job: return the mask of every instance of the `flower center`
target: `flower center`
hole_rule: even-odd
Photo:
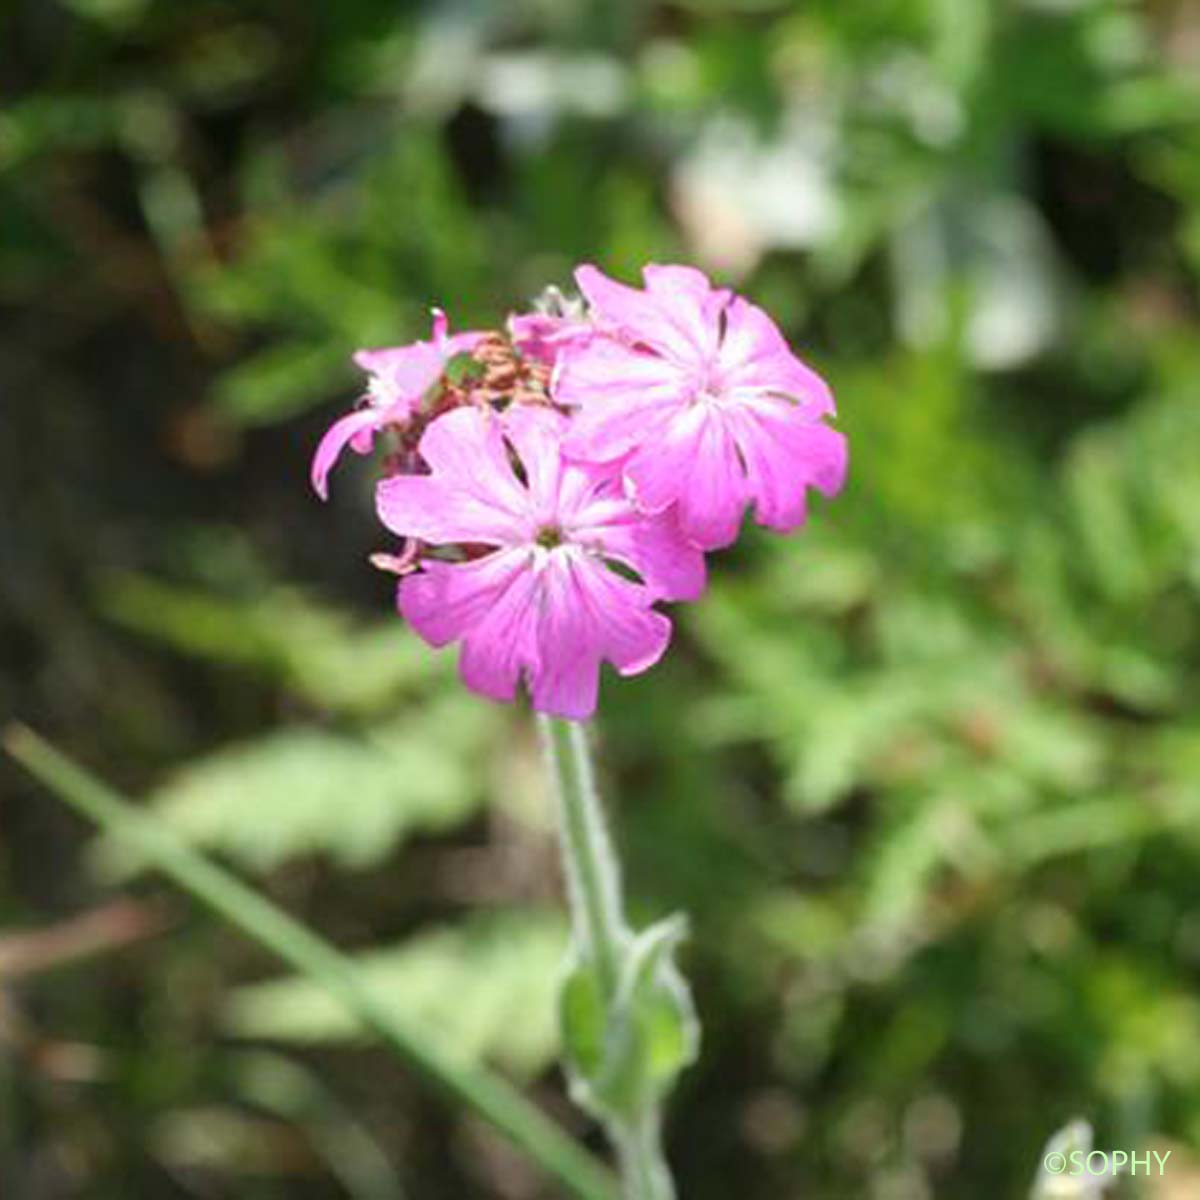
[[[561,546],[565,541],[565,536],[560,526],[550,524],[540,527],[535,535],[535,544],[549,550]]]
[[[714,405],[720,402],[722,387],[717,373],[712,367],[706,366],[695,377],[692,404],[699,404]]]

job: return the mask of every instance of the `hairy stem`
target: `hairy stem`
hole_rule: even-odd
[[[612,1136],[616,1147],[622,1184],[631,1200],[674,1200],[675,1192],[672,1178],[661,1146],[661,1115],[656,1109],[641,1113],[639,1118],[612,1129]]]
[[[558,802],[560,842],[570,904],[573,936],[577,954],[594,968],[608,1019],[615,1020],[623,967],[632,938],[624,917],[620,867],[608,830],[597,789],[585,727],[577,722],[543,716],[538,716],[547,759]],[[675,1192],[661,1146],[661,1115],[656,1104],[633,1114],[601,1114],[617,1153],[623,1189],[627,1200],[673,1200]]]
[[[612,1001],[618,987],[620,962],[629,937],[623,914],[620,869],[608,832],[596,787],[585,729],[579,723],[543,717],[541,722],[559,804],[559,835],[570,900],[573,934],[578,945],[594,963],[606,1001]]]

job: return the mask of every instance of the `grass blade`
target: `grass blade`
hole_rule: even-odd
[[[25,769],[69,805],[115,837],[126,840],[165,875],[296,970],[319,982],[403,1059],[505,1135],[580,1200],[615,1200],[615,1184],[609,1171],[528,1100],[494,1073],[459,1061],[406,1023],[362,988],[350,961],[339,951],[233,875],[181,842],[175,835],[58,752],[54,747],[24,726],[11,726],[4,732],[4,747]]]

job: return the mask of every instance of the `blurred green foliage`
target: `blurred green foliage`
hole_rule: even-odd
[[[647,259],[698,261],[766,304],[835,387],[853,452],[850,487],[796,539],[748,535],[714,563],[709,597],[679,612],[676,646],[650,676],[605,684],[602,746],[637,909],[692,913],[688,962],[706,1031],[703,1059],[684,1079],[669,1134],[684,1196],[900,1200],[1025,1196],[1049,1134],[1080,1113],[1114,1149],[1158,1135],[1176,1146],[1167,1198],[1194,1195],[1200,1134],[1200,339],[1200,10],[1189,0],[895,0],[874,4],[724,0],[302,5],[291,0],[18,0],[0,11],[0,603],[0,708],[39,724],[352,950],[405,1010],[559,1100],[548,1001],[556,941],[553,848],[528,721],[463,693],[448,661],[408,637],[364,556],[382,547],[361,462],[340,466],[327,508],[307,495],[307,458],[323,426],[353,398],[352,349],[424,336],[432,303],[463,328],[490,322],[587,259],[628,277]],[[524,1165],[359,1046],[314,997],[196,915],[164,937],[59,971],[0,982],[14,1032],[0,1047],[0,1179],[16,1198],[388,1195],[386,1160],[413,1196],[549,1195]],[[3,923],[38,928],[86,906],[100,878],[159,895],[27,791],[14,789],[0,875]],[[261,1085],[247,1086],[245,1035],[287,1048]]]
[[[454,927],[422,933],[395,951],[374,951],[360,966],[366,986],[412,1021],[429,1027],[431,1037],[443,1038],[448,1048],[471,1059],[488,1056],[522,1075],[545,1069],[556,1050],[554,995],[566,945],[564,922],[552,913],[516,910],[484,917],[469,916]],[[226,1025],[239,1036],[304,1041],[340,1040],[354,1035],[355,1029],[335,1002],[308,980],[285,980],[246,986],[232,993],[226,1007]]]

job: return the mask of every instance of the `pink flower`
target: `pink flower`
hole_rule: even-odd
[[[395,533],[450,550],[456,558],[424,558],[421,571],[399,581],[399,610],[420,636],[436,647],[461,641],[460,671],[468,687],[495,700],[511,700],[523,678],[539,711],[575,719],[590,717],[596,705],[600,663],[607,660],[626,676],[646,670],[662,657],[672,624],[651,606],[659,599],[698,597],[704,586],[703,555],[682,540],[670,519],[642,516],[626,499],[613,475],[565,460],[560,452],[566,419],[546,408],[515,407],[502,417],[477,408],[458,408],[438,418],[427,428],[419,447],[431,474],[395,476],[379,483],[376,500],[381,520]]]
[[[411,418],[425,393],[441,376],[449,360],[457,354],[472,350],[485,335],[480,332],[464,332],[449,337],[447,317],[440,309],[433,309],[432,339],[394,348],[358,350],[352,360],[369,375],[368,388],[362,405],[333,424],[322,438],[313,459],[311,475],[313,487],[322,499],[327,498],[328,475],[347,444],[357,453],[365,455],[371,451],[376,433],[391,424],[402,424]]]
[[[833,496],[844,483],[847,458],[845,438],[822,422],[835,411],[832,395],[824,381],[793,354],[772,320],[759,308],[726,289],[714,289],[701,271],[683,266],[646,266],[644,291],[619,284],[586,264],[575,271],[578,284],[589,303],[593,322],[604,335],[563,347],[553,393],[558,403],[578,406],[564,447],[568,455],[583,461],[618,464],[639,506],[651,513],[675,507],[682,530],[696,545],[709,550],[734,541],[745,509],[752,502],[758,523],[783,532],[800,526],[806,517],[806,488],[811,486]]]
[[[553,366],[567,345],[580,345],[595,335],[591,323],[579,318],[539,312],[509,316],[508,327],[513,345],[524,357]]]

